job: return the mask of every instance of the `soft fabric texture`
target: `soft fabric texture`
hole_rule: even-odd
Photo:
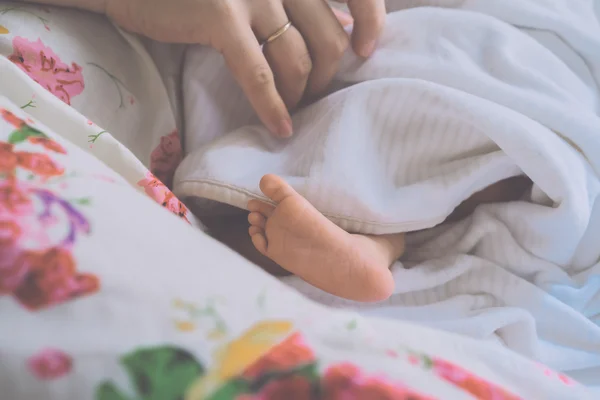
[[[309,397],[314,388],[345,398],[374,396],[455,399],[595,399],[591,379],[587,379],[588,389],[564,375],[495,344],[402,321],[365,317],[351,310],[336,310],[318,305],[278,282],[195,228],[194,217],[158,177],[168,183],[183,151],[176,129],[181,119],[177,97],[182,48],[141,41],[118,30],[104,18],[79,11],[0,2],[0,171],[0,331],[0,398],[14,400],[216,399],[233,398],[257,399],[288,398],[293,394]],[[571,313],[578,306],[562,306]],[[419,316],[433,315],[428,308]],[[492,297],[483,295],[481,305]]]
[[[592,384],[600,373],[600,245],[600,206],[597,200],[600,192],[600,29],[597,1],[541,0],[404,1],[388,1],[389,16],[378,48],[372,58],[364,62],[348,51],[329,96],[293,114],[295,137],[285,141],[272,137],[259,125],[251,108],[215,50],[199,47],[189,49],[184,67],[184,96],[186,157],[175,174],[174,192],[204,213],[233,212],[222,203],[244,209],[249,198],[262,198],[257,184],[266,172],[284,177],[321,212],[347,231],[371,234],[419,231],[409,236],[406,257],[393,267],[397,292],[385,303],[366,306],[345,301],[320,291],[297,278],[287,278],[288,283],[315,300],[332,306],[359,309],[363,314],[418,321],[428,325],[500,342],[514,350],[573,373]],[[461,201],[494,182],[525,173],[535,184],[520,202],[480,206],[472,216],[456,224],[425,230],[442,222]]]

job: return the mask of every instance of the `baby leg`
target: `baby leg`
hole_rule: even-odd
[[[374,236],[359,235],[347,233],[327,219],[289,185],[279,177],[272,175],[267,175],[261,180],[260,187],[263,193],[276,204],[274,205],[255,200],[249,202],[248,207],[251,212],[248,217],[251,226],[249,231],[253,244],[259,252],[287,270],[315,286],[329,293],[352,300],[369,302],[384,300],[390,296],[394,288],[394,282],[389,268],[391,264],[401,256],[404,250],[404,234]]]

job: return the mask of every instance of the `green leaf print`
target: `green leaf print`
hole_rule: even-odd
[[[69,200],[71,203],[83,206],[87,206],[91,204],[92,201],[90,197],[84,197],[82,198],[78,198]]]
[[[133,387],[137,393],[136,400],[181,400],[189,386],[204,373],[204,368],[190,353],[185,350],[171,346],[160,346],[151,348],[139,349],[124,356],[121,360],[131,380]],[[106,382],[96,389],[96,400],[128,400],[110,383]]]
[[[128,400],[130,399],[118,391],[118,390],[112,383],[108,382],[104,382],[97,388],[96,393],[95,400]]]
[[[234,399],[242,395],[250,393],[250,389],[248,384],[245,380],[239,379],[234,379],[229,381],[222,386],[215,392],[209,396],[207,400],[227,400]]]
[[[36,105],[34,100],[30,100],[29,102],[19,108],[23,109],[32,108],[36,108]]]
[[[358,324],[357,320],[355,319],[348,322],[346,326],[347,330],[352,331],[356,329]]]
[[[14,131],[9,135],[8,142],[12,144],[17,144],[26,141],[28,137],[46,137],[46,135],[34,128],[25,125],[19,129]]]

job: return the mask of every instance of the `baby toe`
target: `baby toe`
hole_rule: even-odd
[[[276,207],[272,205],[259,200],[250,200],[247,205],[248,210],[252,213],[257,213],[262,214],[265,218],[269,218],[273,213]]]
[[[264,229],[266,224],[266,217],[262,214],[258,212],[251,212],[248,216],[248,222],[253,226],[260,227],[258,228]]]

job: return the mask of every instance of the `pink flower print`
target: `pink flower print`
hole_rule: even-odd
[[[161,137],[159,145],[151,152],[150,169],[155,176],[168,187],[172,187],[173,176],[177,167],[181,162],[183,158],[183,154],[178,131],[174,130],[168,135]]]
[[[73,365],[73,361],[71,357],[63,351],[49,348],[44,350],[33,356],[27,362],[29,370],[40,380],[51,380],[59,378],[67,374],[71,371]]]
[[[389,349],[385,352],[388,357],[394,358],[398,358],[399,356],[397,352],[393,350]]]
[[[139,181],[138,185],[144,188],[146,194],[162,206],[189,223],[187,216],[187,209],[184,204],[179,201],[169,189],[151,173],[147,171],[146,178]]]
[[[16,36],[13,40],[13,54],[9,55],[9,60],[19,67],[31,78],[67,104],[71,105],[71,99],[83,92],[85,86],[82,72],[82,67],[72,61],[71,66],[62,62],[56,54],[39,39],[35,42],[31,42],[25,38]]]
[[[412,354],[408,356],[408,362],[413,365],[418,365],[420,363],[420,359],[415,355]]]
[[[486,400],[519,400],[521,397],[514,395],[503,388],[495,384],[477,376],[471,372],[459,366],[442,359],[436,358],[432,358],[433,370],[437,376],[471,394],[477,399]]]
[[[536,365],[543,371],[544,375],[550,378],[557,379],[561,381],[563,383],[568,386],[571,386],[576,385],[576,382],[567,376],[551,369],[543,364],[539,363],[536,362]]]
[[[23,185],[5,180],[0,183],[0,217],[5,213],[16,217],[32,215],[34,212],[32,201],[26,193],[26,189]]]

